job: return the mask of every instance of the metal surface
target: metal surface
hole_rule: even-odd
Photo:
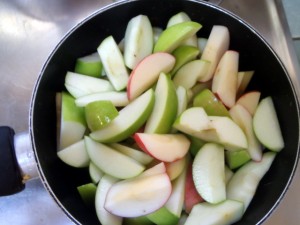
[[[14,128],[16,132],[26,131],[28,127],[28,116],[31,93],[36,79],[46,58],[61,38],[68,30],[82,19],[99,8],[111,2],[107,0],[91,0],[87,1],[77,0],[54,0],[50,1],[28,0],[1,0],[0,5],[0,73],[1,77],[0,88],[0,125],[9,125]],[[277,0],[228,0],[222,2],[221,6],[237,14],[255,27],[267,40],[274,48],[286,66],[294,82],[298,87],[299,73],[299,68],[281,1]],[[0,224],[29,225],[35,224],[44,225],[56,224],[61,225],[73,224],[64,214],[59,207],[55,204],[39,179],[35,179],[27,182],[25,191],[16,195],[0,198]],[[294,225],[299,224],[300,216],[298,212],[300,207],[300,198],[297,192],[300,188],[300,171],[299,166],[294,180],[284,199],[274,213],[264,224],[269,225],[285,224]]]

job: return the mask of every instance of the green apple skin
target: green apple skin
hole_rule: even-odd
[[[100,59],[99,54],[96,52],[89,55],[87,55],[83,57],[78,58],[75,65],[74,72],[77,73],[86,75],[94,77],[100,77],[102,72],[103,66]]]
[[[88,126],[91,131],[99,130],[109,124],[114,118],[118,116],[119,113],[115,106],[113,105],[111,101],[96,101],[88,104],[85,108],[85,115]]]
[[[124,218],[123,220],[123,224],[121,225],[154,225],[154,223],[153,223],[145,216],[139,216],[141,217],[129,218]]]
[[[194,99],[193,102],[193,106],[196,107],[203,107],[206,112],[209,116],[225,116],[230,117],[230,115],[228,111],[221,101],[219,101],[217,97],[208,89],[204,89],[204,90],[197,94]]]
[[[166,52],[170,53],[175,50],[178,46],[182,44],[182,42],[194,35],[201,29],[202,25],[196,22],[190,21],[186,21],[188,22],[184,22],[177,24],[176,24],[164,30],[161,34],[154,46],[154,48],[153,52]]]
[[[196,155],[200,149],[206,142],[196,137],[189,135],[188,134],[188,138],[189,138],[191,142],[189,150],[192,155],[192,156],[196,156]]]
[[[145,128],[145,133],[156,133],[160,134],[169,133],[172,127],[174,121],[177,115],[178,101],[175,87],[172,82],[169,76],[163,73],[161,73],[157,82],[155,93],[155,101],[153,110],[149,118],[146,123]]]
[[[81,197],[85,204],[89,207],[94,208],[95,197],[96,193],[97,187],[94,183],[88,183],[77,187],[77,189]]]
[[[243,149],[244,150],[236,151],[227,151],[225,152],[225,156],[226,162],[230,169],[236,169],[251,160],[251,158],[247,150]]]
[[[90,136],[95,140],[105,143],[109,143],[118,142],[124,140],[129,137],[139,129],[146,121],[150,115],[152,111],[154,104],[154,93],[152,89],[149,90],[137,98],[121,110],[119,111],[119,115],[108,125],[104,128],[100,130],[91,133]]]
[[[171,72],[171,76],[173,77],[180,67],[189,62],[195,59],[196,59],[199,54],[199,49],[195,47],[186,45],[182,45],[175,49],[172,53],[176,60],[175,64]]]
[[[174,225],[178,223],[179,219],[178,217],[177,217],[173,214],[164,206],[158,210],[152,213],[147,215],[146,217],[155,224],[162,225]]]
[[[76,106],[75,102],[75,98],[74,98],[69,94],[66,92],[62,92],[62,116],[64,121],[72,121],[77,122],[85,126],[86,124],[84,114],[84,109]]]

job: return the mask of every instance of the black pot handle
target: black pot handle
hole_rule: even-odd
[[[14,137],[15,133],[13,129],[4,125],[3,127],[0,127],[0,196],[4,196],[13,194],[22,191],[25,187],[22,176],[17,160],[14,145]]]

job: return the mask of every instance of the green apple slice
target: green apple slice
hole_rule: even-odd
[[[134,17],[128,22],[125,34],[124,43],[124,58],[125,64],[128,68],[132,69],[144,58],[152,53],[153,47],[153,31],[151,23],[147,16],[143,15],[139,15]]]
[[[200,52],[200,56],[202,54],[207,44],[208,39],[203,37],[199,37],[197,41],[198,41],[198,48]]]
[[[122,107],[128,105],[129,101],[127,97],[127,93],[123,91],[109,91],[107,92],[100,92],[80,97],[75,100],[76,105],[79,107],[84,107],[88,105],[89,103],[97,101],[111,101],[114,106],[118,107]]]
[[[244,92],[248,86],[248,85],[250,82],[254,74],[254,73],[253,69],[252,71],[242,71],[238,72],[238,85],[237,96],[241,96]]]
[[[257,107],[256,111],[253,117],[253,124],[254,132],[259,141],[267,148],[273,151],[277,152],[281,151],[284,147],[284,142],[280,127],[279,121],[276,112],[275,107],[273,101],[271,97],[267,97],[263,99],[262,99]]]
[[[103,177],[100,181],[97,187],[95,199],[95,203],[96,213],[99,220],[101,224],[106,225],[113,225],[111,224],[118,225],[122,225],[123,218],[112,214],[107,211],[104,207],[106,197],[108,192],[112,186],[112,185],[118,181],[118,179],[113,177],[106,174]]]
[[[171,75],[174,76],[178,69],[185,64],[190,61],[194,60],[199,54],[199,49],[195,47],[186,45],[182,45],[175,49],[172,53],[176,60],[174,67],[171,72]]]
[[[201,58],[203,60],[205,60],[211,62],[210,67],[210,69],[206,76],[201,78],[201,81],[204,82],[210,80],[213,76],[217,66],[220,60],[223,55],[228,49],[229,48],[230,36],[228,28],[226,26],[218,25],[214,25],[212,28],[205,47],[202,53]]]
[[[141,216],[140,217],[128,218],[124,218],[123,220],[123,224],[121,225],[153,225],[153,223],[145,216]]]
[[[208,71],[210,62],[197,59],[199,60],[193,60],[187,63],[180,68],[178,70],[175,75],[173,79],[174,84],[177,86],[182,86],[188,89],[192,88],[197,82],[199,78],[206,75]]]
[[[177,109],[178,103],[177,99],[176,90],[169,76],[163,73],[161,73],[157,82],[155,93],[155,102],[153,110],[149,118],[146,123],[144,133],[159,133],[161,134],[170,132],[173,123],[177,114]]]
[[[182,42],[196,34],[200,29],[201,29],[202,25],[196,22],[190,21],[186,21],[188,22],[184,22],[176,24],[164,30],[155,44],[153,52],[166,52],[170,53],[175,50],[178,46],[182,44]]]
[[[85,147],[84,141],[83,139],[57,152],[57,156],[65,163],[69,165],[74,167],[79,168],[87,167],[89,164],[90,160]]]
[[[241,219],[244,213],[243,209],[244,209],[243,203],[236,201],[228,199],[218,204],[212,204],[204,202],[205,203],[200,203],[194,206],[191,212],[186,221],[185,225],[199,225],[199,222],[204,225],[218,224],[219,225],[226,225],[233,224]]]
[[[109,146],[118,151],[119,151],[124,154],[134,159],[144,165],[146,165],[150,163],[153,159],[152,157],[142,151],[117,143],[113,143],[109,145]]]
[[[98,167],[105,173],[117,178],[124,179],[130,178],[138,175],[144,171],[145,167],[133,159],[113,149],[108,146],[98,142],[93,141],[90,137],[85,137],[85,142],[88,154],[92,162]]]
[[[95,198],[96,194],[97,186],[93,183],[86,183],[88,184],[84,184],[77,187],[77,189],[82,199],[86,205],[92,208],[93,207],[94,207]]]
[[[98,53],[96,52],[79,58],[76,61],[74,72],[77,73],[86,75],[94,77],[100,77],[101,75],[103,66]]]
[[[65,85],[68,91],[76,98],[91,94],[100,92],[113,91],[114,89],[110,82],[106,80],[89,76],[71,72],[67,72],[65,79]]]
[[[129,76],[127,69],[124,62],[123,56],[117,44],[112,36],[109,36],[103,40],[97,49],[105,71],[107,76],[114,88],[118,91],[122,90],[126,88]]]
[[[230,115],[227,109],[223,104],[221,101],[219,101],[217,97],[208,89],[205,89],[196,95],[193,101],[193,106],[196,107],[203,107],[208,116],[225,116],[230,117]]]
[[[59,119],[58,126],[59,135],[58,139],[59,141],[58,145],[60,150],[65,148],[77,142],[82,139],[86,129],[86,125],[84,115],[84,109],[80,108],[75,105],[75,99],[69,94],[65,92],[60,93],[62,94],[57,94],[56,102],[57,106],[57,111],[60,112],[58,118]]]
[[[198,192],[207,202],[215,204],[224,201],[226,198],[225,172],[224,157],[224,148],[220,145],[212,143],[207,143],[200,149],[194,159],[192,166],[193,177],[196,189]]]
[[[275,158],[276,154],[275,152],[266,152],[263,156],[261,161],[257,162],[251,161],[239,168],[235,173],[229,182],[227,186],[227,198],[230,199],[242,202],[244,203],[245,212],[250,203],[255,193],[260,181],[269,169],[271,165]]]
[[[163,206],[156,211],[145,216],[153,223],[151,224],[159,224],[170,225],[177,224],[179,219],[178,217],[173,214],[164,206]]]
[[[104,175],[104,172],[100,169],[91,161],[90,160],[89,169],[89,174],[93,183],[98,184],[101,179]]]
[[[138,130],[145,122],[148,118],[153,108],[154,104],[154,93],[152,89],[149,90],[137,98],[121,110],[119,111],[119,115],[109,124],[104,128],[100,130],[91,133],[90,136],[95,140],[105,143],[119,142],[127,138]]]
[[[240,167],[246,163],[251,160],[251,158],[248,152],[249,151],[242,149],[244,150],[236,151],[227,151],[225,152],[225,156],[226,162],[230,169],[236,169]]]
[[[190,139],[191,143],[189,151],[192,155],[193,156],[195,156],[197,153],[206,142],[205,142],[202,140],[196,137],[189,135],[188,138]]]
[[[234,174],[234,173],[226,164],[225,167],[225,180],[226,186],[230,180]]]

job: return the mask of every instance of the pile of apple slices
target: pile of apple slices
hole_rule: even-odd
[[[166,225],[185,224],[231,224],[241,219],[252,199],[261,179],[269,169],[277,153],[284,148],[284,142],[272,98],[268,96],[261,99],[261,93],[256,90],[246,91],[255,71],[239,71],[239,52],[229,49],[230,35],[226,26],[214,25],[208,37],[197,37],[202,24],[192,21],[186,13],[180,12],[169,19],[166,29],[154,27],[146,15],[138,15],[129,21],[123,40],[117,44],[112,35],[102,40],[96,52],[78,59],[74,71],[66,73],[65,84],[66,90],[57,94],[58,130],[58,157],[68,165],[79,168],[89,167],[91,182],[77,188],[86,203],[96,207],[97,216],[103,225],[133,224],[162,224]]]

